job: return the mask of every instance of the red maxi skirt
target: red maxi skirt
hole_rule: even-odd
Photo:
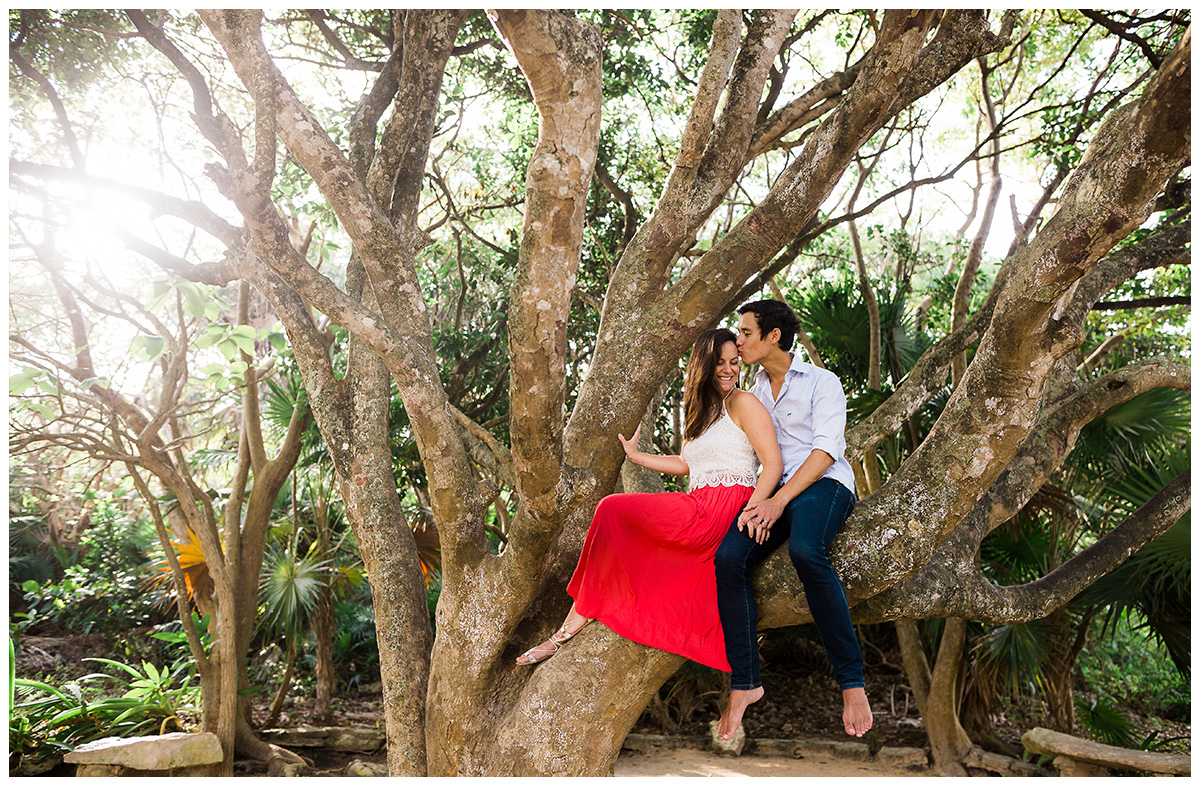
[[[577,567],[567,589],[580,616],[597,619],[618,634],[638,643],[683,656],[704,665],[730,673],[717,606],[714,554],[735,518],[754,492],[752,486],[705,486],[688,493],[636,493],[609,495],[598,505]]]

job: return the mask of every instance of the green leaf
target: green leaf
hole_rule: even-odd
[[[273,348],[278,352],[284,352],[287,347],[287,343],[286,336],[280,332],[272,332],[267,335],[267,339]]]
[[[227,338],[221,341],[217,346],[221,353],[225,356],[227,360],[232,361],[237,357],[239,350],[236,344],[233,340]]]
[[[181,632],[159,632],[150,634],[152,638],[161,640],[170,643],[180,643],[188,641],[185,633]],[[26,581],[30,582],[34,581]]]
[[[192,318],[206,317],[206,300],[205,295],[199,286],[194,283],[180,280],[176,285],[184,297],[183,307],[185,315]]]
[[[227,335],[229,328],[228,324],[220,323],[212,323],[206,328],[205,332],[196,339],[191,345],[197,349],[204,349],[212,346],[222,339]]]
[[[83,661],[93,661],[97,662],[121,669],[136,678],[142,678],[142,674],[132,667],[123,663],[113,660],[105,658],[84,658]]]
[[[150,291],[150,295],[147,306],[152,311],[159,309],[165,301],[171,290],[170,283],[164,279],[159,279],[151,282]]]
[[[131,342],[130,349],[130,353],[144,361],[152,361],[159,357],[165,351],[165,340],[160,337],[145,335],[139,335]]]
[[[34,580],[26,580],[21,586],[22,591],[26,593],[37,593],[40,589],[40,584]]]
[[[10,377],[9,394],[15,396],[23,394],[35,383],[35,381],[45,375],[43,371],[26,367],[21,373]]]
[[[83,380],[80,385],[83,390],[87,391],[94,386],[104,389],[109,389],[111,386],[111,380],[107,377],[94,377]]]
[[[251,357],[255,356],[254,335],[254,330],[251,326],[239,325],[232,330],[230,334],[230,339],[244,352]]]
[[[39,403],[29,402],[31,403],[25,403],[28,407],[28,409],[36,411],[47,421],[52,420],[54,416],[53,410],[47,406]]]

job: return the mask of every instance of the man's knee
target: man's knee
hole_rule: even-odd
[[[731,531],[719,545],[714,557],[714,562],[719,582],[723,578],[738,578],[745,574],[746,552],[738,539],[732,537],[741,533]]]
[[[810,544],[797,540],[791,540],[788,546],[789,556],[801,579],[811,576],[814,572],[818,572],[827,567],[832,567],[827,548],[821,543]]]

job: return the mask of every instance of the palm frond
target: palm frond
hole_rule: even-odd
[[[1025,688],[1042,686],[1044,682],[1042,667],[1049,651],[1049,627],[1045,619],[999,626],[979,638],[973,646],[977,664],[994,675],[1011,694],[1017,694]]]
[[[299,632],[317,606],[322,589],[328,585],[330,573],[330,563],[313,553],[300,556],[289,550],[276,550],[264,562],[260,588],[265,609],[261,626],[270,631],[279,632],[289,637]]]
[[[1076,598],[1079,602],[1107,608],[1103,620],[1106,629],[1110,628],[1122,614],[1136,612],[1151,635],[1164,644],[1177,668],[1184,675],[1190,675],[1190,512],[1184,514],[1167,532],[1141,549],[1115,570],[1100,578]],[[1184,449],[1178,448],[1146,466],[1131,468],[1125,473],[1109,480],[1100,497],[1106,509],[1105,530],[1109,529],[1134,512],[1179,474],[1188,472],[1189,459]]]
[[[1132,748],[1136,745],[1132,720],[1119,709],[1107,700],[1102,697],[1088,703],[1082,698],[1076,698],[1076,705],[1079,721],[1098,739],[1114,746]]]

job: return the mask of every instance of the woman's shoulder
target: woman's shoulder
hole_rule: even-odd
[[[765,412],[765,408],[756,396],[749,391],[734,389],[729,395],[726,401],[726,409],[735,421],[742,415],[760,412]]]

